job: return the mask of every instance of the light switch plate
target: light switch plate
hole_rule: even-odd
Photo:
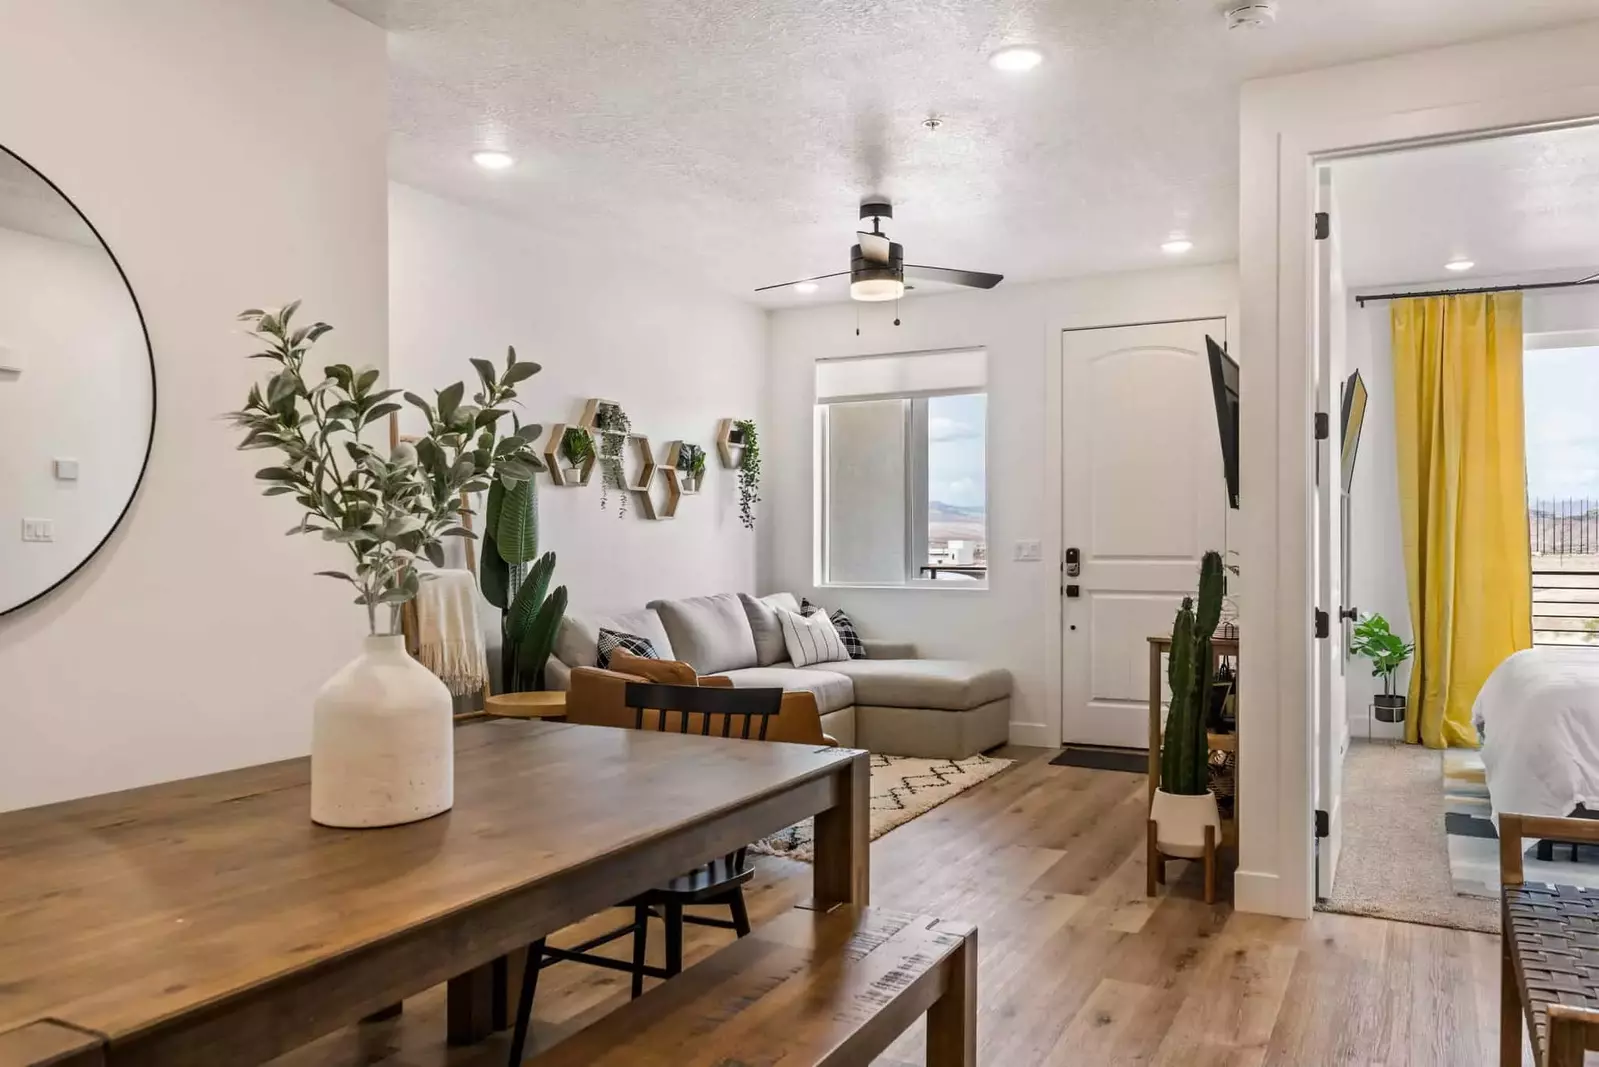
[[[1042,551],[1041,540],[1019,540],[1015,543],[1014,560],[1025,562],[1036,562],[1042,560]]]
[[[53,542],[53,521],[49,519],[33,518],[23,518],[22,523],[22,541],[27,542]]]
[[[79,464],[77,460],[72,458],[55,458],[54,463],[54,476],[57,480],[66,481],[76,481],[79,476]]]

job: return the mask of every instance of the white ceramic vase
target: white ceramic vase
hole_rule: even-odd
[[[1204,855],[1205,827],[1215,827],[1215,842],[1220,844],[1220,818],[1215,794],[1211,791],[1201,795],[1179,795],[1157,789],[1149,816],[1156,824],[1156,846],[1163,855],[1175,857],[1198,858]]]
[[[315,701],[311,761],[311,818],[321,825],[349,828],[373,828],[419,821],[448,810],[453,805],[453,705],[449,691],[442,682],[406,652],[401,635],[367,636],[362,654],[325,682]]]

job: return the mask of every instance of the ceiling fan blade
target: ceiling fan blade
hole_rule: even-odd
[[[817,282],[832,278],[849,276],[850,271],[842,271],[823,275],[760,287],[753,291],[759,292],[786,288],[806,282]]]
[[[1001,282],[1004,276],[997,274],[921,265],[905,264],[904,269],[905,275],[970,287],[986,289],[991,289]]]
[[[858,242],[861,248],[862,258],[868,262],[885,265],[889,265],[891,253],[891,241],[884,235],[865,232],[857,232]]]

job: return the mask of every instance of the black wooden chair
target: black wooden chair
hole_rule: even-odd
[[[755,873],[743,847],[619,904],[633,909],[633,921],[568,949],[550,947],[541,939],[530,945],[518,1002],[509,1062],[514,1067],[522,1062],[539,971],[558,962],[580,962],[631,974],[631,997],[641,996],[645,977],[668,979],[682,972],[683,934],[686,923],[734,930],[739,938],[751,932],[742,888]],[[747,740],[765,740],[771,719],[779,714],[784,690],[776,688],[726,688],[630,683],[626,687],[626,705],[635,712],[635,729]],[[661,918],[665,932],[665,967],[651,967],[646,962],[649,918]],[[594,949],[632,934],[632,960],[624,961],[594,954]],[[685,914],[685,906],[723,905],[729,908],[729,920]]]

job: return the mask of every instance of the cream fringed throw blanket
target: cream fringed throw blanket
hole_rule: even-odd
[[[418,660],[444,682],[452,694],[459,696],[481,690],[487,681],[486,654],[476,611],[476,582],[473,574],[464,570],[437,570],[433,577],[422,582],[416,601],[419,641]]]

